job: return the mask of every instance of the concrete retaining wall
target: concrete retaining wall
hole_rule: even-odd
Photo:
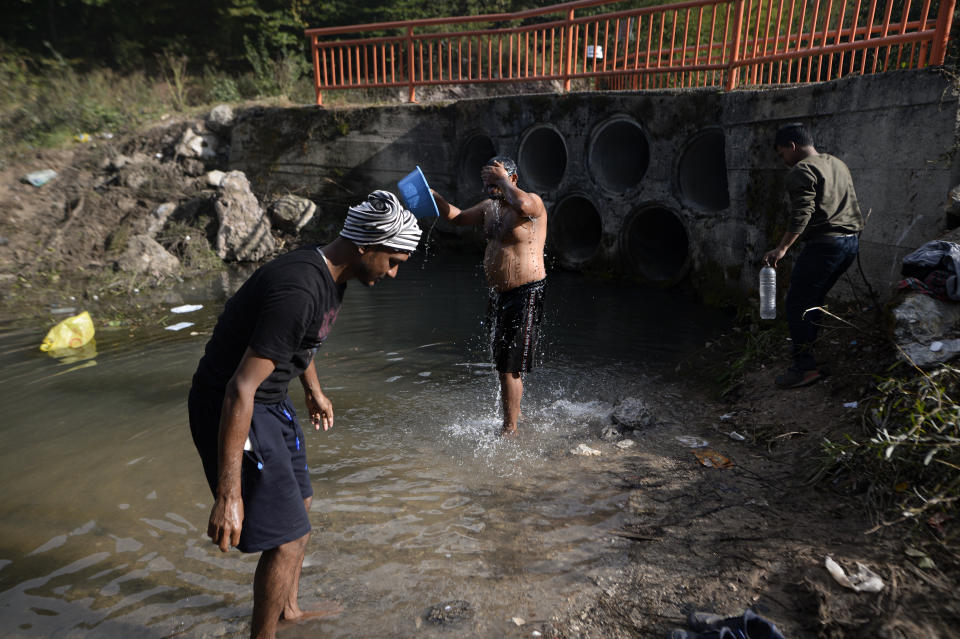
[[[467,100],[441,105],[404,105],[358,109],[329,110],[313,107],[250,110],[242,115],[232,135],[231,168],[246,171],[255,190],[262,196],[290,191],[314,198],[335,224],[347,207],[375,188],[390,188],[417,164],[435,189],[463,207],[482,198],[478,168],[493,154],[509,155],[519,162],[521,187],[541,194],[550,214],[549,258],[568,268],[614,272],[666,286],[689,281],[708,299],[754,291],[760,256],[775,245],[786,224],[785,168],[771,146],[775,128],[788,121],[802,121],[812,127],[818,150],[838,156],[850,165],[863,211],[870,214],[862,239],[862,265],[876,291],[886,294],[898,278],[901,256],[946,230],[945,205],[949,189],[960,181],[960,166],[953,160],[957,141],[958,98],[950,79],[934,69],[849,78],[825,84],[725,93],[712,90],[531,95]],[[849,297],[853,283],[864,289],[858,273],[853,269],[835,291]],[[462,233],[440,222],[437,237]],[[468,241],[480,243],[483,238],[467,233]]]

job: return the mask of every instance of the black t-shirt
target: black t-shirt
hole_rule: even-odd
[[[293,251],[275,259],[258,269],[226,303],[198,366],[194,382],[201,387],[222,391],[234,373],[248,347],[261,356],[274,361],[275,369],[256,391],[255,401],[262,403],[277,403],[285,397],[290,380],[302,374],[329,333],[340,309],[346,285],[335,283],[317,246],[312,246]]]

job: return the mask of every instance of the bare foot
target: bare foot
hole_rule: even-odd
[[[516,439],[518,431],[516,426],[509,427],[505,426],[500,430],[499,436],[505,439]]]
[[[331,600],[322,600],[315,602],[308,610],[298,610],[299,614],[296,613],[289,615],[285,613],[281,616],[280,623],[280,627],[298,624],[303,621],[333,617],[337,616],[343,612],[343,608],[338,602]]]

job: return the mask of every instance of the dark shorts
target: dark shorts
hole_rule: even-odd
[[[237,548],[243,552],[256,552],[274,548],[304,536],[311,528],[303,500],[313,495],[305,453],[303,434],[289,397],[280,403],[267,405],[255,403],[249,437],[252,450],[244,450],[241,472],[241,483],[244,517],[240,539]],[[218,472],[218,429],[223,398],[219,393],[198,390],[195,385],[190,391],[188,403],[191,432],[202,461],[207,481],[215,498]]]
[[[502,373],[513,373],[528,372],[533,368],[543,315],[543,300],[545,285],[545,279],[523,285],[505,292],[492,294],[488,308],[488,326],[492,332],[493,359],[497,370]]]

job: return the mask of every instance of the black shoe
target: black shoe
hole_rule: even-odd
[[[708,630],[705,632],[696,632],[677,629],[672,630],[666,639],[743,639],[743,636],[738,634],[726,627],[721,627],[717,629]]]
[[[703,612],[693,612],[688,617],[688,624],[692,630],[703,634],[688,633],[690,639],[704,638],[733,639],[784,639],[782,634],[773,623],[757,615],[751,609],[747,609],[741,617],[725,617],[711,613]],[[686,639],[684,636],[670,639]]]
[[[814,369],[801,371],[791,367],[784,373],[776,377],[775,382],[777,386],[783,389],[789,389],[803,387],[814,383],[820,380],[823,376],[820,370]]]
[[[706,612],[701,612],[695,611],[688,615],[687,623],[691,630],[698,632],[702,632],[715,629],[722,624],[726,617],[714,613]]]

